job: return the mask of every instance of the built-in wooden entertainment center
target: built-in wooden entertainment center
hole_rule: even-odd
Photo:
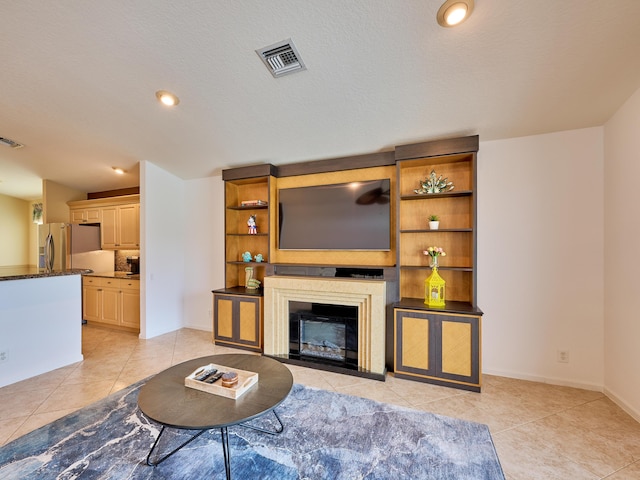
[[[305,301],[305,291],[325,310],[333,305],[351,305],[360,307],[360,327],[368,330],[358,332],[360,349],[358,366],[352,373],[384,379],[385,367],[399,377],[476,391],[481,391],[481,313],[476,303],[476,266],[477,212],[476,163],[479,139],[473,136],[399,146],[390,152],[276,166],[267,164],[224,170],[226,259],[225,288],[214,291],[214,339],[216,343],[248,349],[297,363],[287,349],[296,333],[289,337],[289,318],[289,310],[282,300]],[[390,207],[390,248],[383,250],[285,250],[278,248],[279,220],[279,190],[297,187],[321,186],[389,178],[391,191],[383,192]],[[423,251],[430,246],[441,246],[448,254],[440,259],[439,272],[446,282],[446,307],[428,307],[424,302],[424,280],[432,271]],[[416,190],[433,170],[454,184],[453,190],[442,193],[416,194]],[[248,267],[262,286],[257,290],[244,288]],[[430,230],[428,224],[429,215],[440,216],[440,230]],[[255,215],[257,232],[248,230],[247,219]],[[367,282],[378,285],[372,298]],[[333,371],[329,360],[328,365],[317,367]],[[262,255],[262,261],[255,261],[258,254]]]

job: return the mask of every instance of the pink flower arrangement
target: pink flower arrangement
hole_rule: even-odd
[[[423,254],[433,257],[444,256],[446,256],[446,252],[441,247],[431,246],[433,247],[428,247],[428,249],[423,251]]]

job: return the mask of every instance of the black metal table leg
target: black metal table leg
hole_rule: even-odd
[[[270,410],[274,415],[280,426],[276,428],[274,432],[260,427],[258,427],[244,423],[238,424],[241,426],[265,433],[271,435],[276,435],[282,433],[284,430],[284,426],[280,418],[276,413],[275,408]]]
[[[231,480],[230,455],[229,443],[228,432],[228,427],[221,427],[221,439],[223,450],[226,478],[227,480]]]
[[[156,467],[155,466],[161,463],[168,458],[185,446],[190,443],[204,433],[207,430],[202,430],[190,438],[168,454],[164,456],[158,460],[154,462],[151,461],[150,458],[160,439],[165,430],[165,426],[162,426],[161,430],[152,447],[147,456],[146,461],[147,465]]]

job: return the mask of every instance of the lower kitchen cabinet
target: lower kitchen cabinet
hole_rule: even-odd
[[[249,293],[242,287],[213,291],[213,322],[214,342],[219,344],[258,352],[262,352],[263,343],[262,322],[262,295],[255,293]]]
[[[83,281],[83,319],[93,323],[113,326],[132,331],[139,332],[140,324],[140,295],[139,280],[84,276]]]
[[[394,311],[394,369],[396,377],[415,380],[477,392],[481,390],[481,361],[480,352],[481,312],[472,308],[472,313],[438,312],[424,308],[414,309],[395,306]]]

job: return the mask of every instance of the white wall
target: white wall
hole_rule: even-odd
[[[0,363],[0,387],[56,369],[83,360],[82,351],[82,332],[81,279],[80,275],[50,277],[0,281],[0,350],[6,354],[6,360]]]
[[[203,179],[185,181],[185,219],[184,276],[185,280],[184,295],[184,312],[185,326],[202,330],[212,331],[212,290],[224,287],[225,264],[224,213],[224,184],[220,175]]]
[[[640,283],[638,279],[637,260],[640,232],[640,203],[637,194],[640,177],[640,88],[605,125],[605,241],[606,249],[604,253],[605,265],[605,392],[640,421],[640,322],[636,302],[640,297]]]
[[[580,130],[480,143],[478,169],[478,305],[484,311],[482,356],[484,373],[602,390],[604,376],[604,359],[603,206],[603,128],[589,128]],[[561,349],[569,350],[569,363],[558,363],[556,352]]]
[[[185,246],[186,230],[185,182],[148,161],[142,161],[140,167],[141,208],[140,213],[141,243],[141,338],[149,338],[179,329],[184,325],[183,312]]]

